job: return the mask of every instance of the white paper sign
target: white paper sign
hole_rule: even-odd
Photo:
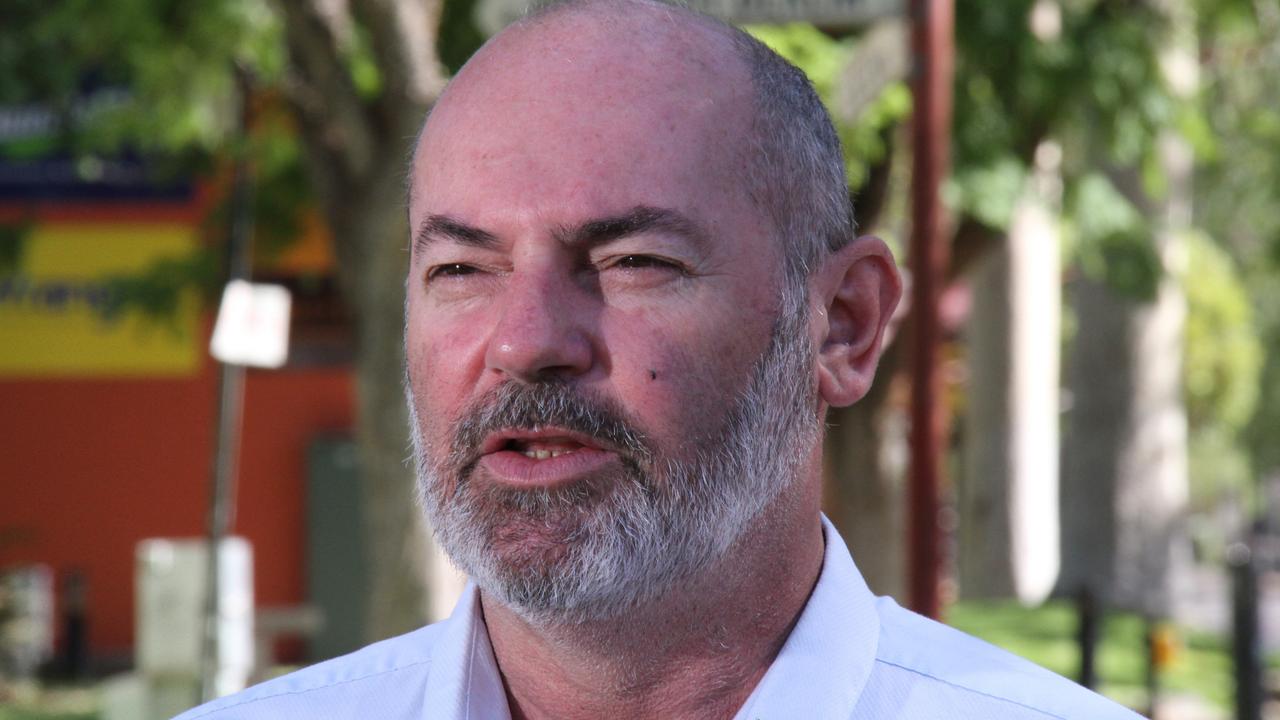
[[[242,280],[234,280],[229,282],[224,292],[211,341],[211,354],[223,363],[272,368],[281,367],[287,359],[291,297],[287,289],[280,285],[257,284]]]

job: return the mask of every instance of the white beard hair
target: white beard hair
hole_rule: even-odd
[[[612,619],[663,595],[723,557],[763,510],[792,484],[821,434],[813,366],[815,352],[809,343],[806,292],[785,289],[767,349],[753,366],[748,385],[726,414],[721,431],[689,460],[661,459],[647,490],[638,482],[622,482],[585,514],[584,529],[575,545],[556,567],[535,569],[536,577],[513,570],[493,551],[476,502],[467,503],[461,492],[445,498],[450,463],[456,468],[456,456],[427,447],[410,381],[405,383],[417,477],[416,494],[436,538],[453,562],[473,579],[482,590],[534,623],[577,623]]]

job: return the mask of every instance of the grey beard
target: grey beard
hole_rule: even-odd
[[[471,577],[483,591],[533,623],[577,623],[613,619],[668,593],[722,558],[764,509],[789,487],[820,434],[812,349],[808,339],[805,293],[786,291],[766,350],[753,366],[746,389],[730,406],[718,431],[697,445],[688,459],[663,458],[619,407],[585,396],[563,382],[500,385],[461,417],[450,450],[438,453],[426,445],[410,382],[406,382],[419,498],[435,537],[454,563]],[[561,488],[522,490],[473,481],[479,444],[494,429],[555,425],[600,439],[618,452],[622,470]],[[544,537],[550,528],[554,543],[520,544],[521,527],[537,527]]]

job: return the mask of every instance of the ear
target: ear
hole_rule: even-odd
[[[901,296],[902,283],[890,250],[879,238],[864,235],[829,257],[821,274],[821,298],[826,320],[819,346],[818,360],[819,390],[824,401],[835,408],[850,405],[866,395],[873,379],[885,331]]]

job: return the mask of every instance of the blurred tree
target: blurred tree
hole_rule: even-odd
[[[356,319],[357,437],[362,468],[371,579],[367,637],[380,638],[416,627],[427,618],[428,540],[412,497],[412,473],[403,460],[408,446],[402,389],[402,307],[408,230],[403,210],[405,162],[422,118],[444,85],[445,71],[436,55],[443,0],[214,0],[198,3],[175,0],[67,1],[11,0],[0,33],[0,104],[42,103],[56,108],[63,119],[59,146],[83,158],[125,147],[171,161],[182,171],[207,170],[231,153],[249,153],[257,161],[267,193],[258,209],[288,219],[306,202],[322,210],[334,238],[341,287]],[[264,113],[252,137],[239,143],[234,133],[237,105],[233,68],[247,69],[256,84],[255,102],[286,108],[283,113]],[[468,0],[451,3],[444,47],[455,62],[468,56],[480,39],[471,25]],[[94,108],[85,106],[86,93],[101,100]]]
[[[1093,316],[1109,326],[1094,345],[1100,358],[1126,352],[1151,375],[1164,369],[1163,400],[1149,388],[1129,403],[1116,402],[1116,363],[1099,363],[1096,373],[1081,373],[1076,396],[1077,427],[1097,428],[1110,416],[1130,417],[1127,426],[1110,426],[1106,437],[1127,437],[1128,449],[1117,453],[1122,472],[1158,477],[1151,465],[1171,463],[1170,446],[1184,442],[1192,506],[1169,506],[1169,495],[1187,497],[1188,489],[1167,484],[1122,496],[1119,517],[1110,537],[1080,526],[1079,541],[1102,537],[1114,544],[1123,566],[1140,568],[1168,561],[1171,550],[1160,541],[1164,534],[1185,548],[1180,536],[1187,511],[1212,509],[1220,500],[1240,493],[1258,473],[1274,474],[1278,466],[1267,461],[1280,415],[1257,395],[1277,397],[1280,387],[1259,372],[1268,337],[1277,338],[1274,312],[1277,265],[1271,259],[1280,239],[1274,208],[1280,183],[1274,103],[1280,59],[1280,11],[1272,4],[1233,0],[1203,0],[1193,3],[1159,5],[1175,15],[1171,38],[1157,58],[1167,86],[1186,100],[1173,105],[1165,128],[1138,173],[1107,168],[1110,182],[1130,208],[1128,217],[1099,222],[1109,204],[1094,188],[1094,201],[1080,202],[1075,223],[1080,235],[1102,239],[1080,242],[1082,303],[1095,303]],[[1149,589],[1135,586],[1164,573],[1127,572],[1121,598],[1146,597]],[[1081,486],[1104,470],[1069,452],[1066,461],[1079,463]],[[1186,323],[1181,339],[1166,327],[1160,340],[1152,331],[1160,324]],[[1088,516],[1097,512],[1098,504],[1083,497],[1076,510]],[[1176,417],[1174,393],[1180,390],[1186,406],[1184,418]],[[1177,389],[1170,358],[1180,351],[1182,358]],[[1150,252],[1124,238],[1153,237]],[[1228,539],[1239,527],[1226,527],[1215,540]],[[1085,346],[1083,312],[1076,348]],[[1152,309],[1132,300],[1155,297]],[[1131,324],[1146,314],[1147,330]],[[1089,278],[1103,278],[1108,294]],[[1168,297],[1179,289],[1186,299]],[[1275,351],[1265,357],[1274,368]]]
[[[1280,419],[1272,404],[1252,405],[1261,351],[1244,292],[1251,296],[1264,334],[1275,303],[1275,249],[1280,246],[1280,225],[1273,210],[1280,189],[1275,98],[1280,57],[1276,7],[1244,0],[1121,3],[1025,1],[958,7],[956,197],[962,220],[996,232],[1007,227],[1037,145],[1047,136],[1063,143],[1064,218],[1075,308],[1067,323],[1073,351],[1069,384],[1073,398],[1064,457],[1064,589],[1086,580],[1117,592],[1120,601],[1142,606],[1168,596],[1170,556],[1186,545],[1183,534],[1188,474],[1203,498],[1249,474],[1251,461],[1265,457]],[[1008,508],[987,506],[981,516],[961,518],[962,531],[986,535],[978,544],[975,576],[1001,564],[983,556],[1006,546]],[[968,473],[962,482],[1000,503],[1010,495],[998,473]],[[1192,195],[1192,148],[1203,163]],[[1240,436],[1247,419],[1253,418],[1249,451]],[[1196,89],[1199,69],[1205,70],[1204,91]],[[995,457],[1009,457],[1010,449],[996,447]],[[1194,222],[1209,234],[1191,232],[1195,197]],[[1248,271],[1238,274],[1228,254]],[[1209,237],[1222,239],[1226,254]]]
[[[1248,481],[1280,482],[1280,443],[1275,442],[1280,423],[1280,263],[1280,121],[1280,95],[1280,5],[1248,0],[1201,0],[1201,62],[1206,120],[1194,137],[1199,151],[1195,208],[1198,223],[1221,249],[1203,248],[1204,262],[1191,261],[1189,272],[1197,287],[1189,290],[1188,344],[1196,341],[1197,349],[1188,353],[1188,391],[1192,437],[1192,475],[1198,503],[1204,508],[1226,494],[1242,494],[1250,500]],[[1257,347],[1263,350],[1258,369]]]
[[[1142,424],[1157,405],[1179,415],[1178,324],[1151,307],[1159,289],[1176,294],[1177,286],[1161,285],[1163,259],[1152,242],[1159,220],[1134,206],[1147,189],[1132,179],[1157,174],[1161,136],[1182,117],[1183,108],[1159,67],[1171,36],[1170,4],[1029,0],[998,3],[961,3],[958,8],[955,191],[962,227],[975,225],[983,247],[1009,247],[1006,231],[1039,151],[1050,138],[1061,144],[1065,221],[1072,230],[1085,279],[1079,284],[1097,293],[1077,292],[1075,355],[1071,385],[1075,398],[1062,487],[1063,583],[1087,576],[1108,592],[1122,581],[1142,577],[1143,588],[1167,586],[1166,565],[1149,568],[1141,558],[1158,533],[1147,532],[1138,515],[1160,506],[1165,519],[1181,517],[1184,479],[1177,460],[1186,450],[1176,437],[1159,436],[1162,448],[1138,464],[1127,461],[1152,449],[1137,442]],[[988,555],[1010,551],[1018,491],[1010,490],[1018,449],[1005,437],[983,437],[979,446],[991,461],[974,461],[962,482],[962,537],[962,575],[983,587],[1012,587],[1001,569],[1014,567],[1015,557],[999,560]],[[973,376],[988,387],[971,386],[976,401],[1013,392],[1016,374],[995,372],[988,364]],[[974,425],[985,432],[1013,425],[1009,403],[973,402]],[[1018,313],[1023,300],[1010,294],[1002,302],[976,303],[974,312]],[[1082,303],[1090,297],[1112,298],[1118,293],[1127,298],[1103,305]],[[1131,528],[1129,543],[1113,541],[1119,528]],[[1115,185],[1118,179],[1139,191],[1129,198]],[[1032,475],[1022,494],[1039,479]],[[1060,252],[1054,245],[1038,252]],[[1163,305],[1177,307],[1176,296]]]
[[[1242,432],[1257,411],[1264,354],[1245,281],[1228,252],[1200,231],[1187,236],[1187,268],[1182,279],[1188,306],[1184,346],[1185,370],[1184,374],[1188,417],[1193,508],[1209,511],[1225,491],[1238,495],[1250,491],[1252,468]]]
[[[964,339],[968,383],[961,408],[961,471],[955,483],[959,514],[957,571],[961,591],[968,597],[1017,597],[1029,603],[1045,598],[1058,573],[1059,318],[1062,310],[1058,210],[1061,198],[1061,147],[1053,136],[1062,132],[1050,110],[1034,102],[1053,102],[1039,86],[1066,64],[1056,44],[1061,41],[1061,8],[1055,3],[1015,3],[1007,17],[978,18],[987,32],[1011,33],[996,56],[965,25],[975,19],[961,15],[958,37],[955,196],[961,215],[956,251],[971,290],[972,304]],[[998,116],[1000,103],[1019,116]],[[1008,122],[1013,127],[997,129],[995,121]],[[1036,92],[1024,96],[1023,86]]]
[[[1061,171],[1070,213],[1082,217],[1084,229],[1073,234],[1090,273],[1126,290],[1151,297],[1160,272],[1146,219],[1116,190],[1107,176],[1091,172],[1095,159],[1139,173],[1153,161],[1158,134],[1177,119],[1177,106],[1160,74],[1159,59],[1165,18],[1152,5],[1091,2],[1060,4],[1046,0],[1015,0],[999,3],[962,3],[958,6],[954,181],[949,191],[958,214],[951,273],[956,277],[975,263],[990,265],[992,251],[1007,257],[1012,246],[1007,231],[1032,182],[1037,152],[1055,138],[1065,149]],[[895,502],[892,418],[885,412],[897,347],[888,349],[877,390],[857,406],[831,414],[836,440],[830,444],[829,471],[836,482],[828,504],[851,545],[874,565],[901,563],[895,549],[900,509]],[[985,419],[974,430],[987,444],[983,473],[972,469],[964,480],[969,496],[960,506],[970,512],[961,521],[971,564],[987,589],[1013,586],[1014,553],[1010,541],[1018,492],[1010,492],[1016,457],[1032,460],[1018,466],[1031,487],[1056,470],[1056,454],[1036,445],[1017,450],[1012,430],[1027,423],[1007,415],[1009,405],[995,399],[1009,396],[1013,364],[983,378],[988,385],[971,390]],[[851,58],[889,24],[882,24],[855,39],[835,41],[811,29],[789,28],[756,31],[810,74],[840,122],[843,76],[881,72],[873,57]],[[1116,214],[1136,221],[1121,233],[1092,220],[1106,209],[1087,207],[1077,197],[1105,196]],[[855,188],[866,159],[849,139],[873,126],[852,130],[841,122]],[[1007,317],[1027,310],[1025,298],[1009,296],[990,306]],[[1020,257],[1035,259],[1060,250],[1049,240],[1049,246],[1028,248]],[[893,589],[893,571],[868,572],[868,578],[887,577],[879,589]],[[1050,435],[1057,422],[1052,403],[1043,403]],[[837,52],[845,52],[850,69],[841,73]],[[984,279],[982,288],[993,289],[992,278]]]
[[[961,411],[963,469],[956,484],[960,516],[957,569],[961,591],[968,597],[1016,597],[1029,604],[1043,601],[1053,588],[1059,569],[1059,416],[1062,295],[1058,207],[1060,198],[1059,145],[1046,139],[1036,154],[1035,165],[1011,213],[1007,231],[994,234],[991,248],[973,261],[968,275],[972,304],[965,333],[967,380]]]

